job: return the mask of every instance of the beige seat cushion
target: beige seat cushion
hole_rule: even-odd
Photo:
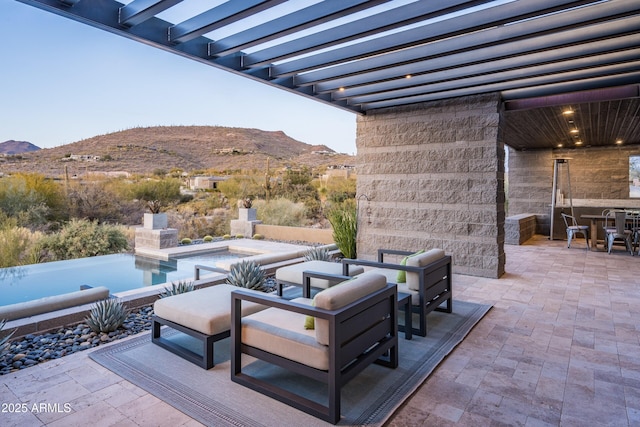
[[[227,284],[218,284],[210,287],[160,299],[154,303],[154,312],[157,316],[200,332],[207,335],[213,335],[230,330],[231,292],[240,288]],[[242,315],[244,316],[265,309],[262,305],[244,301],[242,305]],[[266,295],[260,291],[260,295]]]
[[[406,264],[407,266],[420,267],[424,267],[446,256],[443,249],[434,248],[416,256],[409,257]],[[413,272],[407,272],[406,277],[406,282],[409,289],[419,291],[419,273]]]
[[[372,271],[361,274],[351,279],[329,288],[318,293],[314,298],[315,306],[319,308],[330,310],[336,310],[381,289],[385,288],[387,284],[387,280],[385,276]],[[325,345],[329,345],[329,320],[316,318],[315,325],[316,338],[319,343]],[[303,319],[300,325],[305,324]]]
[[[275,278],[278,280],[297,284],[302,286],[303,282],[303,271],[312,271],[335,275],[342,275],[342,264],[334,262],[314,260],[283,267],[277,269]],[[325,279],[312,278],[310,282],[312,287],[316,288],[327,289],[331,283]],[[363,273],[364,269],[359,266],[350,266],[349,271],[349,276],[354,276]]]
[[[270,308],[243,318],[241,339],[243,343],[300,363],[322,370],[329,370],[329,354],[327,346],[319,344],[316,339],[315,331],[303,329],[305,315],[275,308]],[[291,301],[311,305],[311,299],[297,298]]]

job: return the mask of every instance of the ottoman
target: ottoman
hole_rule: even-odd
[[[214,343],[230,336],[231,291],[239,288],[233,285],[221,284],[209,287],[160,299],[154,303],[154,315],[152,319],[152,342],[181,357],[206,369],[214,367]],[[202,344],[202,356],[161,336],[161,328],[162,324],[175,329],[199,340]],[[259,304],[243,304],[242,316],[254,313],[266,308]]]

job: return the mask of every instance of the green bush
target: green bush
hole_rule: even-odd
[[[357,213],[355,205],[345,204],[340,206],[332,208],[328,213],[328,217],[333,229],[333,235],[334,241],[345,258],[356,259],[357,218]]]
[[[263,240],[264,238],[264,236],[260,234],[256,234],[258,233],[254,234],[252,238],[255,240]]]
[[[213,237],[210,235],[206,235],[205,237],[204,235],[203,241],[206,242],[211,242],[213,241]]]
[[[180,243],[183,245],[188,245],[192,244],[192,240],[189,238],[185,238],[181,239]]]
[[[224,236],[223,234],[223,239],[226,240],[227,240],[231,239],[231,235],[227,234],[225,234]]]
[[[73,219],[65,225],[60,232],[49,236],[43,239],[43,249],[47,251],[51,260],[61,260],[79,258],[124,252],[128,247],[127,235],[124,227],[114,225],[102,224],[82,219]]]
[[[236,234],[235,238],[240,239],[244,238],[244,235],[242,234]]]

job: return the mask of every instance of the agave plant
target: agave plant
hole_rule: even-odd
[[[194,290],[193,282],[179,281],[177,284],[172,282],[170,288],[165,287],[163,292],[158,297],[163,298],[188,292],[190,292]]]
[[[264,271],[253,261],[244,260],[238,263],[233,264],[227,277],[227,283],[239,287],[257,290],[264,290],[264,286],[265,276]]]
[[[89,327],[95,332],[109,332],[114,331],[118,328],[123,325],[126,320],[128,315],[128,311],[120,300],[114,298],[110,298],[97,302],[90,312],[90,315],[85,320]]]
[[[316,260],[321,261],[331,261],[331,256],[328,250],[324,247],[312,247],[305,252],[304,257],[305,261],[312,261]]]
[[[10,345],[9,341],[11,337],[12,337],[16,330],[14,330],[14,331],[7,335],[1,338],[0,339],[0,356],[4,355],[7,351],[8,350]],[[4,319],[0,319],[0,331],[4,330],[3,329],[6,324],[6,320]]]

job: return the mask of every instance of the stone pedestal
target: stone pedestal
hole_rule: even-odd
[[[263,222],[256,219],[256,209],[252,208],[239,208],[239,220],[231,220],[230,225],[230,231],[232,236],[235,236],[239,234],[249,238],[254,235],[254,226]]]
[[[138,227],[135,231],[135,244],[136,248],[144,248],[161,249],[175,247],[178,245],[178,229],[168,228],[155,230],[142,227]]]

